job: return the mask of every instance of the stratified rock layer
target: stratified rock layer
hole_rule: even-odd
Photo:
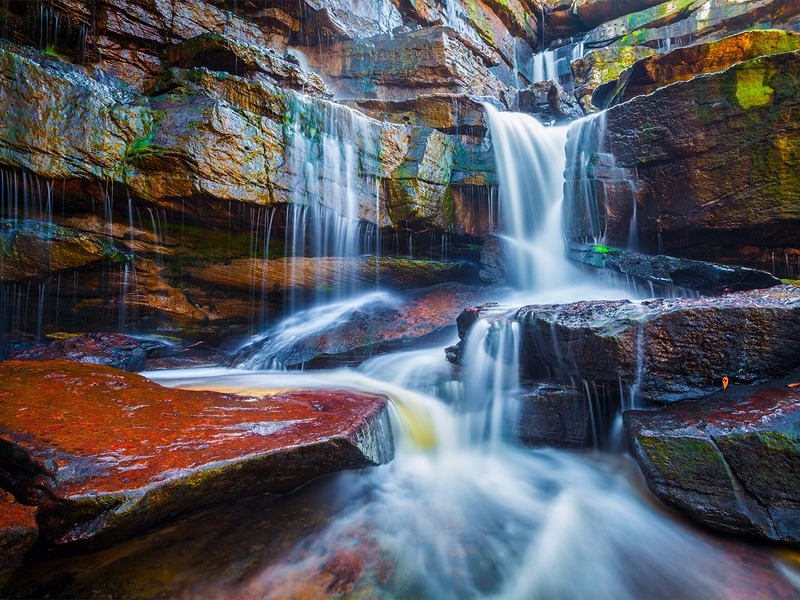
[[[94,333],[86,335],[76,335],[48,344],[12,352],[8,357],[9,360],[37,360],[42,361],[57,360],[104,365],[127,371],[142,371],[145,367],[147,356],[147,351],[139,341],[126,335],[110,333]]]
[[[690,401],[658,411],[627,411],[624,416],[632,451],[641,466],[650,489],[666,503],[702,523],[723,531],[774,541],[800,543],[800,394],[795,389],[787,388],[779,391],[745,392],[743,396],[732,390],[701,402]]]
[[[393,442],[383,397],[336,391],[292,392],[255,398],[200,391],[166,389],[142,377],[106,367],[57,361],[40,363],[8,362],[0,364],[0,472],[7,474],[9,486],[19,500],[39,507],[39,521],[44,539],[57,546],[86,541],[94,545],[113,543],[163,521],[203,506],[267,492],[284,493],[326,473],[385,463],[393,457]]]

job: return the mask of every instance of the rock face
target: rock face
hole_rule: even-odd
[[[567,207],[568,236],[573,240],[599,239],[602,235],[610,246],[628,246],[631,230],[637,233],[639,247],[653,252],[660,243],[664,252],[711,259],[735,256],[742,245],[777,247],[794,245],[800,230],[800,185],[794,174],[798,159],[797,121],[790,116],[798,111],[798,78],[800,74],[800,53],[785,53],[749,60],[725,71],[677,83],[608,110],[604,119],[593,120],[573,129],[568,144],[568,189],[576,190]],[[580,153],[574,145],[588,137],[594,139],[594,145]]]
[[[42,363],[8,362],[0,364],[0,467],[16,497],[39,508],[40,533],[49,544],[64,545],[78,543],[111,544],[158,523],[203,506],[267,492],[284,493],[326,473],[384,463],[392,459],[393,445],[384,398],[334,391],[291,392],[258,398],[161,388],[147,379],[105,367],[55,361]]]
[[[88,234],[48,223],[27,220],[17,221],[6,220],[0,222],[0,283],[18,282],[42,279],[53,273],[74,270],[102,262],[114,264],[123,264],[129,261],[130,257],[115,248],[105,240],[95,235]]]
[[[490,319],[512,319],[520,324],[520,344],[523,375],[533,377],[583,378],[614,389],[624,386],[635,386],[644,399],[664,403],[704,396],[719,388],[722,376],[727,376],[735,383],[751,383],[784,376],[800,365],[800,288],[786,285],[763,290],[734,293],[715,298],[631,301],[587,301],[564,305],[529,306],[509,315],[492,315]],[[465,325],[481,315],[483,311],[474,309],[459,318]],[[466,327],[459,326],[461,336]],[[492,347],[491,337],[485,343]]]
[[[756,392],[732,390],[701,402],[687,402],[658,411],[629,411],[623,414],[632,451],[641,466],[650,489],[666,503],[701,523],[721,531],[778,542],[800,543],[800,396],[795,389]]]
[[[571,67],[574,79],[575,95],[584,111],[590,113],[603,104],[593,104],[593,95],[598,88],[605,85],[613,86],[622,73],[637,61],[654,54],[655,50],[642,46],[613,46],[589,51],[585,56],[572,62]]]
[[[74,362],[104,365],[127,371],[142,371],[145,367],[147,356],[147,351],[138,340],[122,334],[104,333],[94,333],[87,335],[80,335],[57,341],[45,346],[36,346],[28,349],[13,352],[8,356],[8,360],[34,360],[38,361],[65,360]]]
[[[629,100],[638,96],[651,93],[657,89],[679,81],[686,81],[698,75],[723,71],[740,62],[753,59],[761,56],[794,51],[800,49],[800,34],[778,30],[756,31],[745,32],[705,44],[698,44],[640,60],[620,74],[619,79],[609,83],[605,95],[599,90],[593,104],[604,108]]]
[[[583,116],[583,111],[573,96],[564,90],[558,82],[552,81],[536,82],[524,90],[518,91],[517,110],[534,116],[545,123],[550,121],[561,122],[572,120]]]
[[[36,508],[19,504],[14,500],[13,496],[0,488],[0,589],[2,589],[10,576],[20,564],[24,556],[33,545],[38,536],[38,528],[36,522]]]
[[[298,257],[278,259],[242,259],[231,261],[227,264],[213,264],[206,267],[188,269],[190,276],[195,279],[227,288],[236,288],[248,291],[265,289],[268,294],[283,294],[289,292],[300,292],[311,294],[318,292],[353,289],[376,288],[399,290],[428,287],[443,282],[474,282],[476,278],[474,266],[468,263],[452,263],[382,257],[367,258],[313,257]]]
[[[780,285],[781,281],[767,272],[739,267],[731,267],[705,262],[658,255],[648,255],[633,251],[611,248],[604,246],[571,244],[568,249],[568,258],[577,263],[601,269],[608,269],[633,278],[640,282],[647,282],[665,286],[669,289],[678,288],[695,290],[705,294],[718,294],[728,291],[741,291],[766,288]]]

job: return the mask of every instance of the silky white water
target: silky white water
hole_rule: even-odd
[[[754,596],[757,588],[748,571],[724,551],[657,509],[644,490],[630,458],[606,453],[577,454],[553,449],[523,450],[511,437],[517,415],[513,399],[519,388],[519,331],[511,320],[480,319],[471,329],[464,348],[464,367],[447,364],[441,347],[392,354],[369,359],[358,368],[305,372],[199,369],[147,373],[161,385],[251,393],[276,389],[345,388],[387,395],[398,449],[392,464],[337,476],[323,491],[347,495],[346,507],[294,547],[231,589],[195,589],[194,595],[258,598],[323,597],[346,592],[358,597],[454,599],[471,598],[722,598]],[[500,177],[500,212],[503,237],[513,246],[513,277],[518,295],[504,300],[510,305],[556,303],[623,296],[625,292],[597,285],[566,262],[560,224],[566,129],[546,129],[528,117],[488,111]],[[273,348],[343,316],[353,307],[387,299],[370,295],[360,299],[299,313],[284,323]],[[355,560],[363,572],[344,588],[330,586],[330,574]]]

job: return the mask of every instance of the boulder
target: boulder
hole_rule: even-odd
[[[144,370],[148,352],[138,340],[122,334],[108,333],[92,333],[87,335],[77,335],[58,340],[49,344],[11,352],[6,359],[18,361],[22,360],[43,361],[60,360],[109,366],[121,370],[134,372]]]
[[[481,317],[517,321],[520,325],[521,370],[524,377],[582,378],[614,390],[634,388],[644,400],[666,403],[705,396],[717,389],[723,376],[737,383],[752,383],[784,376],[800,366],[800,288],[788,284],[762,290],[730,293],[719,297],[640,300],[586,301],[563,305],[528,306],[511,313],[474,308],[464,322]],[[457,347],[448,353],[453,359],[460,359],[460,351]],[[490,349],[497,345],[491,334],[494,329],[485,342]],[[463,340],[466,328],[458,327]]]
[[[452,284],[441,284],[427,289],[395,294],[375,293],[347,301],[322,306],[300,312],[275,326],[243,347],[228,361],[229,365],[251,369],[301,366],[313,360],[358,363],[375,354],[398,349],[433,338],[451,334],[453,321],[465,307],[472,303],[484,301],[493,294],[495,290]]]
[[[669,290],[679,288],[698,291],[704,294],[718,294],[728,291],[740,291],[767,288],[780,284],[782,282],[767,272],[741,267],[725,266],[707,262],[684,259],[660,255],[648,255],[633,251],[598,245],[570,244],[567,254],[568,259],[586,266],[614,271],[641,283],[651,283],[664,286]]]
[[[573,2],[550,2],[551,10],[545,8],[544,17],[545,32],[548,39],[571,37],[579,33],[588,31],[604,23],[647,9],[656,5],[663,4],[666,0],[577,0]]]
[[[101,366],[56,361],[39,363],[7,362],[0,364],[0,469],[9,476],[11,489],[20,501],[37,506],[42,539],[60,548],[110,545],[167,520],[208,505],[231,502],[238,498],[266,493],[286,493],[323,474],[385,463],[393,457],[393,442],[384,398],[344,391],[283,392],[259,397],[164,388],[140,376]]]
[[[565,206],[568,239],[582,241],[604,238],[610,246],[627,246],[633,231],[640,248],[646,251],[717,260],[745,260],[737,250],[744,246],[770,247],[793,246],[800,232],[800,180],[794,175],[800,156],[798,121],[792,117],[800,108],[800,51],[762,57],[741,63],[720,73],[704,75],[668,86],[609,109],[603,116],[573,127],[568,142],[567,188],[574,190]]]
[[[21,563],[25,554],[31,549],[38,536],[38,527],[36,521],[36,508],[17,503],[12,495],[0,488],[0,591],[4,587],[5,583]]]
[[[649,488],[668,505],[709,527],[725,532],[773,542],[800,544],[800,393],[794,388],[759,391],[729,389],[703,401],[689,401],[658,411],[628,411],[623,414],[631,450],[641,467]]]
[[[576,119],[583,116],[583,111],[573,96],[564,90],[562,86],[556,81],[540,81],[532,84],[527,88],[518,92],[517,101],[517,111],[530,114],[546,124],[551,121],[562,122]]]
[[[781,30],[756,30],[745,32],[718,40],[677,49],[667,53],[643,58],[621,73],[619,79],[608,84],[607,89],[598,89],[593,99],[594,106],[605,108],[626,101],[638,96],[651,93],[657,89],[679,81],[688,80],[698,75],[723,71],[735,64],[761,56],[793,51],[800,49],[800,34]]]
[[[20,282],[43,279],[51,274],[74,270],[101,263],[122,264],[130,260],[129,256],[113,247],[110,243],[98,236],[45,222],[28,220],[17,221],[7,220],[0,220],[0,283]]]
[[[514,258],[513,248],[510,242],[505,241],[504,237],[494,234],[490,234],[486,239],[481,249],[479,278],[488,283],[499,283],[504,284],[508,282],[508,266],[513,264]]]

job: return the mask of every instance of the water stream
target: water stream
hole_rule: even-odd
[[[619,450],[572,452],[552,448],[524,449],[515,439],[519,394],[525,383],[519,379],[520,339],[517,325],[509,320],[480,319],[468,333],[461,367],[446,362],[442,345],[378,356],[352,368],[311,371],[276,370],[297,337],[324,330],[353,311],[396,301],[392,296],[373,288],[364,297],[350,296],[299,311],[269,330],[271,347],[234,367],[154,371],[145,374],[165,386],[258,394],[276,390],[321,388],[352,389],[387,395],[397,447],[395,460],[386,466],[339,474],[281,500],[255,499],[205,512],[112,549],[97,554],[32,566],[28,576],[35,596],[52,589],[67,595],[88,595],[213,598],[301,598],[356,597],[449,599],[482,598],[751,598],[775,589],[787,594],[789,584],[776,573],[769,554],[709,537],[675,518],[650,497],[632,460]],[[503,299],[506,307],[626,296],[626,292],[590,279],[565,261],[561,217],[566,128],[545,128],[526,116],[488,111],[501,182],[499,196],[502,237],[510,245],[515,296]],[[340,253],[356,247],[354,232],[343,226]],[[350,160],[346,151],[325,151],[340,168]],[[338,200],[346,203],[349,184],[342,180]],[[596,444],[614,433],[597,430],[593,437]],[[620,403],[629,408],[635,401],[635,388]]]
[[[575,453],[546,448],[534,450],[520,448],[511,435],[517,413],[513,400],[519,389],[519,337],[514,325],[479,320],[467,338],[462,370],[446,362],[441,346],[371,358],[358,368],[308,372],[274,370],[202,369],[152,372],[147,375],[166,386],[248,392],[293,388],[347,388],[387,394],[391,401],[392,422],[399,448],[391,465],[337,476],[313,493],[346,498],[322,523],[235,580],[196,580],[188,593],[193,596],[256,598],[321,597],[352,594],[356,597],[427,598],[532,598],[753,597],[763,586],[760,572],[742,565],[733,550],[705,538],[655,506],[644,491],[629,457],[609,452]],[[589,281],[566,262],[560,225],[566,130],[544,127],[525,116],[488,111],[501,181],[500,210],[504,237],[514,248],[514,274],[519,296],[507,299],[510,304],[562,302],[623,296],[624,292]],[[339,317],[354,305],[348,302],[296,314],[283,324],[274,350],[297,333]],[[495,347],[489,353],[486,341],[491,327],[503,327]],[[243,366],[263,369],[272,363],[260,359]],[[366,301],[386,301],[373,294]]]

